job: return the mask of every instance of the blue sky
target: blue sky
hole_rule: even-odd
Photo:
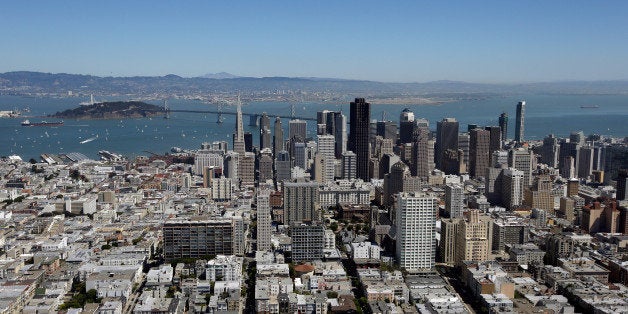
[[[244,76],[311,76],[401,82],[421,82],[444,79],[477,82],[522,82],[539,81],[628,79],[628,1],[316,1],[4,1],[0,2],[0,27],[2,34],[0,53],[0,72],[23,70],[121,76],[175,74],[187,77],[222,71]]]

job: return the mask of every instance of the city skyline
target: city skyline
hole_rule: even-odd
[[[459,3],[453,4],[346,2],[332,4],[294,4],[241,2],[236,4],[188,3],[184,6],[161,2],[106,3],[102,4],[75,2],[63,7],[50,3],[28,6],[21,3],[6,4],[0,14],[0,27],[12,30],[4,40],[7,49],[0,53],[0,72],[23,70],[88,74],[103,76],[156,76],[174,74],[188,77],[223,71],[244,76],[325,77],[393,82],[419,82],[446,80],[493,83],[576,80],[624,80],[626,76],[628,47],[624,41],[627,26],[620,12],[625,12],[626,4],[617,0],[600,5],[583,2],[532,4],[495,2],[482,5]],[[363,46],[357,52],[349,48],[354,45]]]

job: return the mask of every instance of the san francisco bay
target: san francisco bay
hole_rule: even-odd
[[[61,153],[78,152],[95,159],[99,150],[107,150],[128,156],[147,155],[151,152],[161,154],[169,151],[172,146],[190,150],[199,148],[202,142],[227,141],[231,146],[231,135],[234,131],[235,115],[223,115],[224,123],[218,124],[216,114],[207,114],[172,112],[169,120],[158,117],[120,120],[66,120],[64,125],[56,127],[24,127],[20,124],[25,117],[0,119],[0,156],[17,155],[24,159],[37,158],[43,153]],[[583,130],[585,134],[598,134],[608,136],[621,137],[628,136],[628,95],[508,95],[476,100],[469,100],[445,103],[437,105],[372,105],[372,119],[381,119],[383,111],[387,120],[398,122],[400,112],[406,107],[411,109],[417,117],[429,119],[432,130],[436,128],[436,122],[445,117],[454,117],[460,121],[461,131],[465,129],[467,124],[496,125],[500,112],[507,112],[510,120],[509,127],[510,138],[514,133],[515,108],[517,101],[526,100],[525,125],[525,135],[527,139],[538,140],[551,133],[560,136],[568,136],[571,131]],[[32,121],[55,120],[44,116],[60,111],[77,107],[84,98],[38,98],[15,96],[0,96],[0,110],[31,110],[24,113]],[[260,102],[243,105],[243,113],[258,113],[267,112],[273,122],[275,115],[289,116],[291,112],[291,103]],[[342,104],[296,103],[296,115],[315,118],[317,111],[325,109],[343,111],[348,117],[349,101]],[[170,99],[168,103],[171,109],[204,110],[216,110],[218,106],[194,100]],[[248,120],[245,116],[245,131],[253,134],[254,143],[258,141],[258,127],[248,125]],[[308,135],[315,138],[315,121],[308,121]],[[235,106],[227,106],[223,109],[226,113],[235,111]],[[287,134],[288,120],[282,119],[284,129]],[[147,101],[160,106],[162,101]],[[113,97],[105,100],[121,100]]]

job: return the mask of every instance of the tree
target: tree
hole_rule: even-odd
[[[335,222],[334,222],[330,225],[330,229],[335,232],[338,230],[338,224]]]

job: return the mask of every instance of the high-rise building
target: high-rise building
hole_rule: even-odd
[[[170,220],[165,222],[163,226],[164,258],[168,261],[178,258],[205,258],[219,254],[226,255],[234,254],[234,228],[231,219],[199,219],[197,220]]]
[[[289,121],[289,137],[290,141],[296,142],[300,142],[305,143],[305,141],[307,137],[307,122],[304,120],[295,119]]]
[[[435,264],[435,225],[437,206],[437,199],[428,195],[421,193],[415,192],[413,193],[400,193],[399,195],[396,218],[395,222],[397,230],[396,251],[396,256],[399,266],[407,270],[432,270]]]
[[[524,204],[529,207],[543,210],[547,212],[554,212],[554,197],[552,194],[552,181],[548,175],[541,175],[536,177],[533,186],[527,189],[524,189]]]
[[[628,192],[628,169],[622,169],[618,171],[617,184],[617,188],[616,199],[619,200],[627,200]]]
[[[502,112],[499,118],[499,124],[501,131],[501,138],[502,143],[506,141],[508,137],[508,115],[506,112]]]
[[[334,159],[335,157],[335,137],[332,135],[318,135],[318,141],[317,145],[318,153],[324,157]]]
[[[298,142],[294,144],[294,165],[303,169],[306,170],[308,169],[308,149],[305,143],[302,143]]]
[[[551,167],[558,168],[559,164],[559,156],[560,146],[557,138],[552,134],[550,134],[543,139],[543,144],[541,150],[541,162]]]
[[[352,151],[346,151],[346,152],[342,154],[342,178],[346,180],[351,180],[356,178],[357,157],[356,156]]]
[[[238,168],[238,176],[243,187],[247,186],[251,187],[255,185],[255,165],[256,157],[254,153],[249,152],[245,152],[243,157],[240,158]]]
[[[260,150],[267,148],[272,149],[271,137],[270,124],[270,119],[266,112],[263,112],[259,119],[260,119],[259,124],[259,146]]]
[[[276,154],[275,161],[275,178],[277,186],[281,186],[281,182],[285,180],[289,180],[291,177],[291,160],[289,154],[286,150],[281,150]]]
[[[421,178],[427,178],[432,170],[433,168],[433,145],[430,144],[430,133],[428,127],[424,126],[417,126],[414,131],[415,133],[412,146],[412,158],[413,174]]]
[[[470,134],[468,133],[460,133],[458,136],[458,150],[463,152],[463,158],[459,161],[464,164],[464,168],[467,170],[460,173],[468,171],[469,156],[470,140]]]
[[[525,142],[524,141],[524,126],[525,106],[526,102],[524,101],[520,101],[517,105],[516,112],[516,116],[515,137],[515,141],[519,143]]]
[[[204,150],[201,150],[195,155],[194,160],[194,173],[198,175],[202,175],[204,167],[210,167],[223,168],[223,156],[217,153]]]
[[[236,182],[239,180],[239,172],[238,168],[239,164],[240,154],[234,151],[230,151],[225,155],[223,167],[225,177],[229,178]]]
[[[348,145],[348,149],[354,152],[357,158],[356,177],[368,182],[370,179],[369,163],[370,159],[369,137],[370,131],[370,104],[366,102],[364,98],[356,98],[355,101],[350,103],[350,136]]]
[[[501,139],[502,137],[501,132],[501,128],[498,126],[488,126],[484,129],[490,132],[489,156],[492,156],[493,152],[501,149]]]
[[[469,261],[480,262],[488,260],[492,248],[493,224],[492,220],[489,216],[481,215],[478,210],[472,210],[465,213],[465,219],[460,221],[460,225],[457,229],[456,240],[456,249],[455,260],[457,265],[462,265],[462,261]]]
[[[523,188],[524,174],[522,171],[512,168],[508,168],[502,170],[502,187],[501,192],[502,202],[505,208],[512,210],[520,206],[523,198]]]
[[[283,129],[280,117],[276,117],[274,124],[273,145],[273,156],[277,157],[276,156],[278,152],[284,150],[284,144]]]
[[[532,151],[525,148],[518,148],[513,150],[509,151],[509,167],[522,171],[524,176],[522,184],[524,188],[530,186],[532,183],[533,176],[532,178],[533,162],[534,157]]]
[[[578,166],[577,164],[578,177],[586,179],[592,174],[593,170],[594,148],[590,146],[581,146],[578,157]]]
[[[402,144],[411,143],[413,139],[413,136],[415,124],[415,117],[413,112],[410,109],[406,108],[400,113],[399,135],[400,143]]]
[[[490,151],[491,131],[480,129],[475,129],[470,132],[469,155],[469,174],[473,177],[479,177],[485,175],[486,168],[490,165]]]
[[[323,258],[323,253],[325,241],[325,230],[323,225],[316,223],[306,223],[296,222],[291,225],[290,231],[292,242],[291,246],[292,252],[292,260],[297,262],[302,261],[311,261],[321,259]]]
[[[318,198],[319,194],[319,184],[316,182],[292,182],[284,181],[282,186],[284,211],[284,225],[290,225],[295,222],[301,222],[320,221],[321,218],[319,212]]]
[[[521,244],[528,242],[529,238],[529,227],[528,223],[522,220],[506,219],[495,219],[493,222],[493,234],[492,249],[495,250],[503,251],[506,245]]]
[[[215,171],[215,167],[211,167],[207,166],[203,168],[203,187],[206,188],[211,187],[212,185],[212,180],[214,177]]]
[[[446,118],[441,121],[437,122],[436,143],[436,159],[435,157],[436,164],[436,168],[443,170],[444,166],[445,155],[447,150],[458,151],[458,136],[459,124],[455,118]]]
[[[253,152],[253,134],[250,132],[245,132],[244,134],[245,152]]]
[[[439,248],[439,256],[440,262],[452,265],[456,263],[456,246],[458,230],[462,218],[461,217],[457,218],[447,218],[441,220],[441,226]]]
[[[335,138],[335,152],[336,158],[340,158],[343,153],[347,151],[347,141],[346,116],[340,112],[336,112],[334,115],[334,132],[333,134]]]
[[[258,159],[258,183],[263,183],[269,180],[273,180],[274,176],[273,175],[273,161],[271,152],[269,148],[265,148],[259,156]]]
[[[241,103],[238,95],[238,100],[236,118],[236,128],[235,133],[233,137],[233,150],[242,156],[243,156],[246,150],[244,137],[244,133],[242,116]]]
[[[392,121],[377,121],[376,126],[376,135],[380,136],[386,139],[391,139],[395,144],[397,141],[397,137],[398,129],[396,124]]]
[[[272,232],[271,225],[272,222],[270,204],[270,190],[260,189],[257,196],[257,208],[256,212],[257,216],[257,251],[269,251],[272,249],[271,240],[271,236]]]
[[[457,184],[446,184],[445,187],[445,213],[451,218],[457,218],[462,216],[464,207],[464,198],[463,189],[461,185]]]

